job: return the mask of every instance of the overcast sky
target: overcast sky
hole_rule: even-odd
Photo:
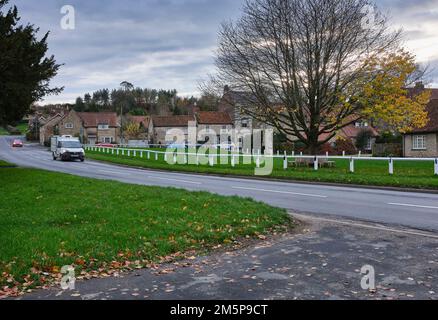
[[[52,84],[58,86],[65,86],[65,91],[58,96],[46,98],[45,103],[74,102],[75,98],[89,92],[102,88],[117,88],[120,82],[126,80],[140,87],[171,89],[176,88],[181,95],[197,94],[198,81],[214,71],[213,56],[217,41],[217,33],[221,21],[238,18],[243,0],[92,0],[10,0],[18,6],[23,22],[31,22],[40,27],[42,32],[51,31],[49,42],[50,53],[55,55],[58,62],[65,64]],[[403,27],[406,33],[406,47],[416,54],[420,62],[426,63],[436,69],[429,76],[434,86],[438,86],[438,0],[378,0],[378,5],[391,16],[394,27]],[[63,30],[59,24],[63,15],[59,12],[64,5],[72,5],[76,11],[76,30]]]

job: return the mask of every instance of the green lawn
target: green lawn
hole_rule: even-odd
[[[355,161],[355,173],[349,173],[349,159],[344,159],[336,160],[336,168],[323,168],[316,172],[311,168],[288,168],[288,170],[283,169],[283,159],[275,159],[273,172],[269,177],[278,179],[323,182],[364,185],[387,186],[434,189],[438,189],[438,177],[434,175],[434,165],[432,161],[427,162],[411,161],[403,161],[395,162],[395,173],[393,176],[389,175],[388,162],[376,160],[370,161],[361,160]],[[192,165],[170,165],[164,161],[164,155],[160,153],[158,161],[155,161],[155,156],[151,154],[151,159],[148,160],[145,154],[141,159],[138,151],[135,158],[132,153],[129,158],[125,152],[125,156],[119,155],[105,154],[97,152],[87,151],[87,157],[96,160],[132,166],[156,169],[170,170],[188,172],[209,173],[229,175],[254,176],[255,164],[237,165],[233,168],[230,164],[211,167],[207,165],[200,166]]]
[[[58,276],[61,266],[74,264],[77,272],[98,270],[104,272],[109,269],[128,265],[132,268],[145,266],[149,263],[160,261],[162,257],[194,250],[203,252],[215,246],[230,244],[244,237],[261,235],[274,230],[282,230],[291,225],[287,212],[252,200],[235,197],[224,197],[202,192],[189,192],[177,189],[150,187],[96,180],[37,170],[16,168],[18,169],[0,169],[0,192],[1,196],[0,217],[0,297],[3,285],[9,288],[17,286],[31,287],[43,284]]]
[[[26,134],[26,133],[28,129],[28,124],[26,123],[21,123],[16,126],[16,127],[23,135]],[[0,136],[10,135],[9,134],[9,133],[5,128],[0,126]]]

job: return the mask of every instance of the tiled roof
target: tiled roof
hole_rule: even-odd
[[[201,112],[197,113],[197,119],[199,124],[210,125],[230,125],[234,124],[229,114],[224,112]]]
[[[118,126],[117,113],[105,112],[94,113],[88,112],[83,112],[81,113],[77,113],[78,115],[82,120],[84,124],[84,127],[96,127],[102,124],[108,125],[111,127],[116,127]]]
[[[438,132],[438,99],[434,99],[429,102],[429,103],[426,109],[428,113],[429,120],[427,124],[424,128],[418,128],[413,130],[412,132],[415,133],[427,133]]]
[[[153,116],[152,119],[153,125],[156,127],[188,127],[188,123],[195,120],[194,116]]]

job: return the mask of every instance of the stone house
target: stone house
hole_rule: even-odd
[[[429,119],[427,125],[423,128],[417,128],[408,133],[403,135],[403,148],[405,157],[424,158],[434,158],[438,157],[438,89],[432,89],[432,96],[427,108]]]
[[[197,131],[199,132],[203,131],[207,134],[216,134],[217,139],[215,143],[226,143],[231,141],[231,136],[229,137],[227,142],[221,141],[221,135],[231,135],[233,127],[233,122],[229,114],[225,112],[199,112],[196,114],[197,126]]]
[[[175,141],[167,141],[166,136],[169,131],[173,129],[179,129],[183,131],[185,136],[185,141],[188,142],[188,133],[189,123],[192,122],[196,123],[196,118],[193,116],[154,116],[150,119],[149,126],[149,139],[151,144],[165,146]]]
[[[94,145],[100,143],[111,143],[120,144],[120,126],[117,115],[116,113],[106,112],[93,113],[85,112],[78,112],[72,111],[68,114],[58,123],[59,131],[59,135],[69,135],[79,137],[84,144]]]
[[[58,134],[58,125],[61,120],[62,120],[63,116],[64,115],[58,114],[48,120],[44,120],[44,125],[43,123],[41,127],[39,127],[39,141],[41,145],[46,145],[50,144],[50,141],[51,137]],[[36,128],[37,124],[34,124],[35,128]],[[39,122],[40,124],[43,122]],[[32,129],[30,130],[33,130],[33,126]]]
[[[218,111],[227,113],[230,117],[234,126],[238,130],[243,128],[251,130],[257,127],[255,119],[251,116],[245,113],[243,109],[248,108],[253,104],[254,104],[255,98],[251,93],[235,91],[230,89],[228,86],[225,86],[223,95],[219,102]]]

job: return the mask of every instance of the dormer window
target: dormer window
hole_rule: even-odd
[[[355,127],[360,128],[365,128],[369,127],[369,126],[368,122],[356,122],[355,125]]]
[[[99,124],[98,127],[99,130],[107,130],[109,129],[109,125],[107,124]]]

